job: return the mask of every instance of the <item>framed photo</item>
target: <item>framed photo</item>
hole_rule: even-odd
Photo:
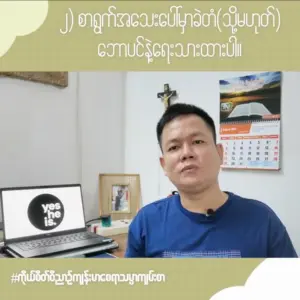
[[[134,218],[140,207],[141,197],[140,176],[137,174],[99,174],[99,201],[100,215],[106,214],[110,214],[113,221],[114,220],[130,219]]]

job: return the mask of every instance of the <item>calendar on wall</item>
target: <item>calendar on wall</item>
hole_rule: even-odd
[[[229,79],[224,80],[220,80],[220,141],[223,146],[224,152],[222,168],[241,169],[255,169],[276,170],[280,170],[280,114],[281,92],[281,72],[267,72]]]

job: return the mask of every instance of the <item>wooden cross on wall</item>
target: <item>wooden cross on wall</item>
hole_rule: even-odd
[[[171,98],[177,96],[177,94],[176,90],[170,90],[169,84],[164,84],[164,92],[161,92],[157,94],[157,97],[163,100],[164,105],[165,107],[165,111],[171,104]]]

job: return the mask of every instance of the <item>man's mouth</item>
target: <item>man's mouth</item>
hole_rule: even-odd
[[[181,172],[191,171],[196,169],[198,167],[195,165],[187,165],[189,166],[185,166],[182,170]]]

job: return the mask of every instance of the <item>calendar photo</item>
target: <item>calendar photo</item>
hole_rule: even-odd
[[[267,72],[265,73],[253,74],[246,76],[220,80],[220,137],[224,150],[223,164],[222,168],[280,170],[280,133],[281,111],[281,72]]]

